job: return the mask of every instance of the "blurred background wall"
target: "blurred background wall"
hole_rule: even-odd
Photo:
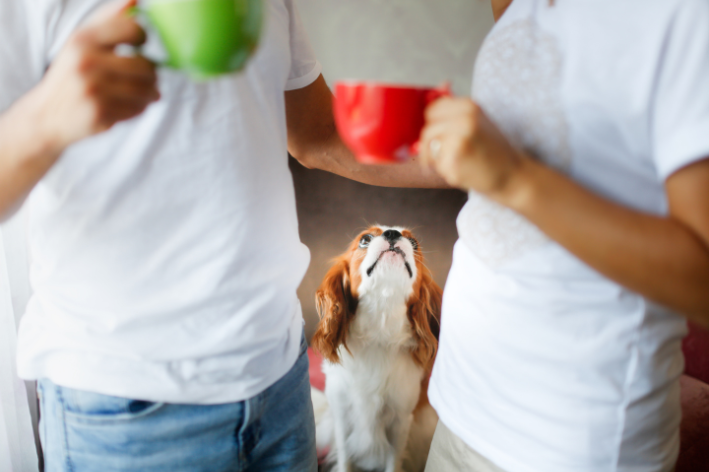
[[[452,82],[454,93],[469,95],[472,70],[477,51],[493,23],[489,2],[478,0],[296,0],[314,48],[324,68],[324,75],[330,86],[337,79],[363,79],[422,85],[437,85],[444,81]],[[320,171],[307,170],[291,159],[291,169],[294,176],[300,225],[301,239],[311,250],[312,262],[299,291],[306,323],[306,336],[311,337],[317,323],[313,296],[329,266],[329,260],[341,253],[358,233],[372,223],[411,227],[422,243],[428,265],[438,283],[443,287],[450,266],[452,247],[457,238],[455,219],[466,198],[464,192],[454,191],[376,188],[360,184]]]

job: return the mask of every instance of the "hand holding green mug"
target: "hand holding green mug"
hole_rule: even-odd
[[[144,0],[135,10],[158,34],[167,55],[166,66],[184,71],[193,77],[202,79],[241,70],[257,48],[263,22],[263,0]]]

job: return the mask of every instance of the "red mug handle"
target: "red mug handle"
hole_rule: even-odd
[[[426,106],[427,106],[439,99],[444,97],[448,97],[452,96],[451,88],[449,82],[446,82],[437,88],[429,91],[426,97]],[[420,141],[417,141],[410,146],[409,151],[411,155],[418,155],[420,150]]]

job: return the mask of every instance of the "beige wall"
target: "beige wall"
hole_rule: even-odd
[[[435,85],[447,80],[451,82],[455,93],[468,94],[475,55],[492,22],[489,5],[478,0],[296,0],[315,50],[324,68],[324,75],[330,84],[341,78],[367,79],[426,85]],[[330,259],[343,252],[353,237],[371,223],[411,227],[420,240],[430,268],[439,284],[443,285],[450,267],[452,246],[457,238],[454,219],[467,198],[461,191],[390,189],[371,187],[318,171],[308,170],[292,161],[302,241],[311,249],[312,261],[299,292],[306,321],[306,335],[311,336],[317,322],[314,304],[314,293],[328,268]]]

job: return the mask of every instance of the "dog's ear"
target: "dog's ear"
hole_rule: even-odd
[[[421,280],[409,300],[408,313],[408,318],[413,330],[417,345],[413,352],[414,359],[417,364],[427,369],[431,367],[437,351],[442,298],[442,290],[435,282],[427,268],[421,264]]]
[[[349,351],[346,340],[348,329],[357,309],[358,299],[352,292],[352,284],[349,271],[349,259],[345,256],[341,256],[328,272],[316,293],[316,306],[320,321],[316,331],[311,341],[311,345],[326,359],[334,363],[339,363],[338,349],[341,344]]]

